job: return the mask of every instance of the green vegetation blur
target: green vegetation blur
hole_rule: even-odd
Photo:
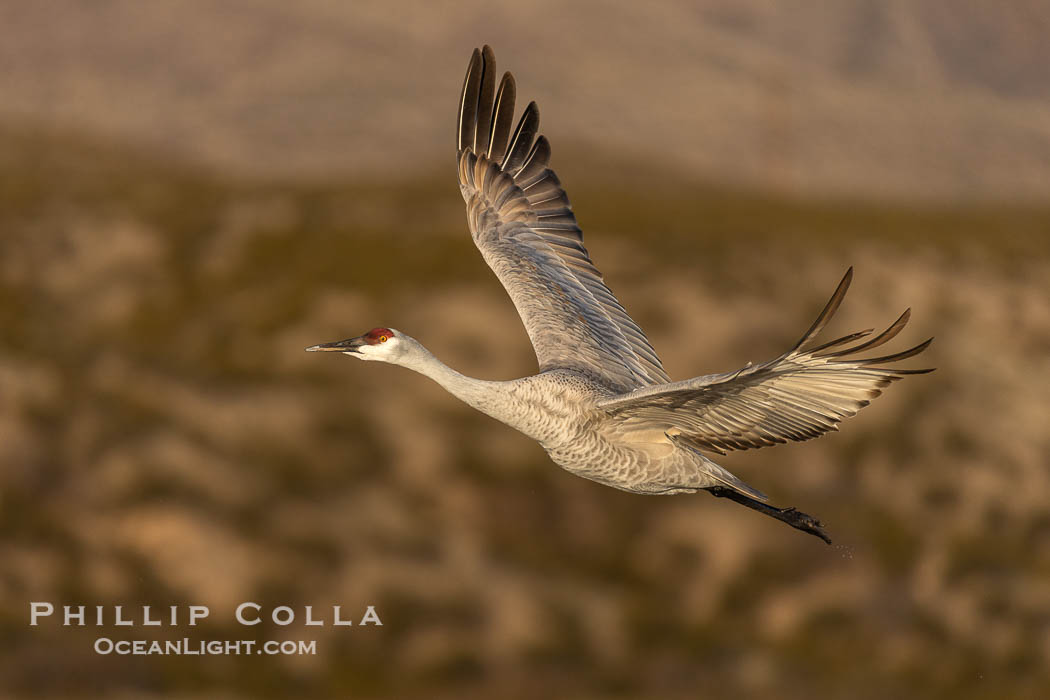
[[[895,205],[785,198],[715,187],[651,165],[605,162],[587,151],[558,150],[554,161],[576,209],[594,260],[677,379],[767,360],[790,346],[814,318],[848,265],[855,265],[855,282],[829,334],[888,325],[908,305],[914,315],[899,344],[938,338],[918,363],[939,371],[897,383],[839,432],[812,443],[729,455],[721,463],[783,504],[822,517],[836,543],[831,547],[733,504],[700,495],[640,498],[562,473],[531,441],[459,404],[425,379],[403,369],[302,352],[310,344],[352,337],[380,324],[410,333],[460,372],[505,379],[535,372],[531,350],[512,306],[468,238],[452,166],[427,176],[308,184],[238,179],[79,137],[41,131],[0,133],[0,694],[8,697],[279,697],[521,697],[1038,698],[1050,685],[1050,430],[1050,209],[1035,206]],[[209,605],[213,614],[202,629],[28,626],[28,601],[96,605]],[[316,657],[122,657],[95,655],[92,641],[103,634],[129,638],[318,639]],[[320,609],[377,606],[382,628],[240,627],[231,610],[242,601]]]

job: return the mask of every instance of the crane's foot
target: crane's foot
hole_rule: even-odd
[[[782,509],[773,507],[728,488],[716,486],[706,489],[715,497],[726,498],[783,522],[799,530],[818,537],[830,545],[832,541],[823,529],[823,525],[819,520],[792,507]]]

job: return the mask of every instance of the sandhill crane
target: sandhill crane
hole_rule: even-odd
[[[902,352],[863,360],[855,357],[894,338],[910,319],[907,309],[886,331],[864,342],[843,348],[873,332],[869,329],[806,349],[839,307],[853,276],[851,267],[812,326],[792,348],[773,360],[734,371],[671,382],[650,342],[610,291],[589,256],[568,199],[549,163],[551,152],[547,138],[538,134],[538,108],[530,102],[512,132],[516,88],[511,74],[505,73],[497,86],[493,51],[487,47],[473,52],[462,89],[457,130],[458,170],[469,226],[475,244],[512,299],[534,347],[540,369],[536,375],[508,381],[488,381],[468,377],[446,366],[413,338],[394,328],[378,327],[357,338],[312,346],[306,350],[340,352],[360,359],[401,365],[431,378],[457,398],[538,441],[554,462],[573,474],[635,494],[709,493],[737,502],[830,542],[820,521],[793,508],[776,508],[766,503],[767,497],[714,462],[708,455],[818,437],[869,403],[884,387],[906,375],[932,371],[880,367],[922,353],[933,339]]]

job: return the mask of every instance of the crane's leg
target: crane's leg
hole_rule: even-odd
[[[713,496],[729,499],[752,509],[781,521],[795,528],[818,537],[830,545],[832,543],[828,535],[824,532],[822,523],[817,519],[794,508],[775,508],[729,488],[715,486],[707,489]]]

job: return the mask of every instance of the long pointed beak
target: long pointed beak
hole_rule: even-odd
[[[350,339],[334,342],[315,345],[305,349],[309,352],[341,352],[346,353],[350,352],[355,353],[359,351],[356,349],[367,343],[362,336]]]

